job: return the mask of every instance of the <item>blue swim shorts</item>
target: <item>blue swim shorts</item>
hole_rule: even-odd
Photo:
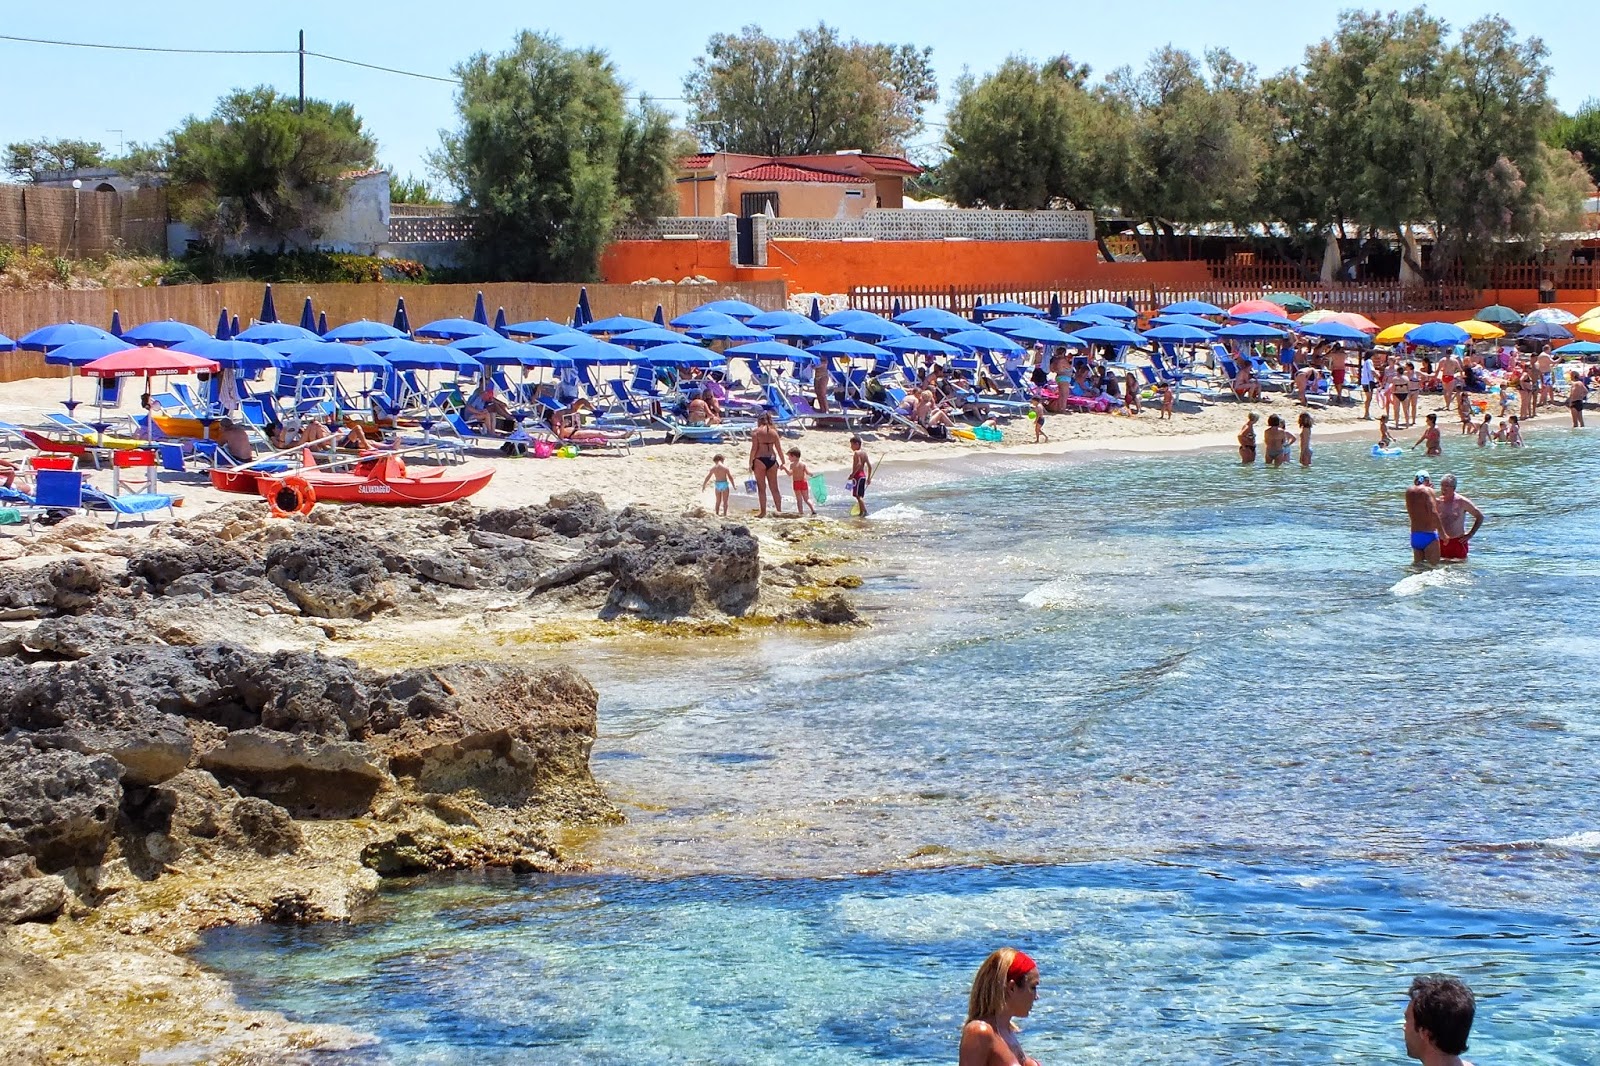
[[[1414,551],[1424,551],[1438,539],[1436,533],[1432,532],[1412,532],[1410,538],[1412,547]]]

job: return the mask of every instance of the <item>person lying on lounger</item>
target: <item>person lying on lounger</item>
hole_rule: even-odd
[[[610,431],[583,425],[579,416],[575,411],[568,410],[560,412],[552,412],[549,417],[549,425],[552,432],[558,439],[581,445],[587,443],[602,444],[608,442],[627,439],[630,434],[625,431]]]

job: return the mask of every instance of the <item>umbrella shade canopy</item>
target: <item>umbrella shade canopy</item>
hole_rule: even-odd
[[[1274,316],[1281,319],[1287,319],[1287,315],[1283,308],[1269,300],[1261,299],[1253,299],[1238,303],[1229,308],[1226,313],[1230,316],[1236,318],[1246,314],[1265,314]]]
[[[641,353],[644,361],[652,365],[665,366],[720,366],[726,363],[725,355],[691,344],[679,343],[652,347]]]
[[[414,336],[445,340],[455,340],[471,337],[495,334],[493,330],[486,322],[477,322],[467,319],[453,318],[432,321],[414,330]]]
[[[1166,305],[1159,310],[1160,315],[1222,315],[1226,313],[1224,309],[1206,301],[1196,300],[1185,300]]]
[[[1024,346],[1004,335],[984,329],[975,328],[957,333],[949,334],[942,338],[944,343],[968,350],[981,350],[999,353],[1015,354],[1025,350]]]
[[[286,358],[291,368],[298,371],[333,372],[381,372],[389,366],[383,358],[370,350],[350,345],[314,338],[276,344],[271,347]]]
[[[962,349],[953,345],[931,338],[914,335],[912,336],[891,338],[883,342],[881,347],[895,353],[911,353],[937,355],[959,355]]]
[[[781,309],[762,313],[745,320],[745,325],[764,330],[770,330],[778,326],[803,321],[817,325],[806,316],[791,310]],[[679,318],[684,319],[702,319],[704,321],[686,322],[686,326],[702,324],[710,324],[713,320],[724,321],[731,316],[720,315],[714,312],[693,311]],[[677,324],[679,320],[675,319],[673,324]]]
[[[213,373],[220,370],[219,364],[210,359],[165,349],[147,346],[128,349],[103,356],[81,366],[80,373],[86,376],[107,377],[154,376],[208,372]]]
[[[1144,338],[1138,333],[1120,326],[1098,325],[1079,330],[1071,335],[1078,343],[1089,344],[1135,345],[1144,343]]]
[[[361,320],[344,324],[329,330],[323,335],[325,340],[352,343],[366,343],[406,338],[407,334],[387,324],[366,320]]]
[[[544,320],[532,320],[508,324],[504,330],[507,335],[515,337],[536,337],[558,335],[577,332],[569,326],[546,319]]]
[[[762,314],[762,309],[743,301],[732,299],[710,301],[695,308],[696,311],[709,311],[723,314],[743,320]]]
[[[1374,338],[1377,343],[1384,344],[1393,344],[1400,343],[1412,329],[1418,328],[1417,323],[1403,322],[1382,329]]]
[[[847,308],[842,310],[828,314],[817,319],[821,325],[837,328],[850,321],[862,319],[876,319],[880,317],[870,312],[858,309]]]
[[[234,339],[254,344],[278,344],[296,341],[320,341],[316,334],[291,324],[274,322],[270,323],[263,322],[237,333]]]
[[[1529,321],[1517,334],[1518,339],[1551,340],[1571,339],[1573,335],[1565,326],[1547,321]]]
[[[1580,317],[1580,321],[1589,321],[1600,317],[1600,306],[1596,306],[1583,313]]]
[[[1101,301],[1079,307],[1073,312],[1074,316],[1093,315],[1119,322],[1124,322],[1136,320],[1138,316],[1137,312],[1125,305],[1106,301]]]
[[[1470,335],[1473,339],[1478,340],[1496,339],[1505,336],[1505,330],[1491,323],[1475,319],[1470,319],[1454,323]]]
[[[928,330],[935,329],[964,330],[971,327],[971,322],[945,309],[936,307],[913,308],[894,317],[893,320],[914,330]]]
[[[1181,314],[1162,314],[1155,317],[1151,320],[1154,326],[1177,325],[1191,326],[1213,334],[1222,328],[1221,324],[1194,314],[1183,313]]]
[[[1352,312],[1333,312],[1325,315],[1320,321],[1336,322],[1370,334],[1377,332],[1379,328],[1375,322],[1363,315]]]
[[[705,341],[724,340],[740,342],[751,342],[770,339],[768,333],[734,321],[733,325],[717,324],[692,329],[688,332],[692,338]]]
[[[482,292],[480,290],[476,294],[473,313],[472,314],[472,321],[486,325],[490,325]]]
[[[1405,341],[1422,346],[1447,347],[1466,343],[1471,339],[1466,331],[1450,323],[1434,322],[1418,326],[1405,333]]]
[[[679,329],[683,329],[720,324],[737,323],[741,320],[720,312],[697,309],[690,311],[671,320],[670,325]],[[776,321],[787,320],[787,316],[798,318],[804,317],[789,311],[777,311],[763,314],[757,317]],[[757,328],[767,328],[767,322],[757,324]]]
[[[1300,324],[1309,325],[1322,321],[1332,316],[1335,312],[1323,309],[1318,309],[1300,315],[1297,320]]]
[[[575,363],[581,365],[634,365],[643,361],[644,357],[642,353],[611,343],[590,338],[587,343],[574,345],[566,349],[564,354]]]
[[[1029,320],[1023,324],[1013,327],[1006,332],[1008,336],[1017,341],[1062,345],[1074,343],[1073,335],[1046,322],[1039,320]]]
[[[630,347],[640,348],[653,346],[683,343],[686,339],[683,334],[658,326],[631,331],[613,336],[612,342]]]
[[[481,365],[469,355],[447,345],[425,344],[404,337],[382,340],[369,344],[365,350],[381,356],[391,367],[401,370],[453,370],[459,373],[476,373]]]
[[[1514,310],[1504,305],[1495,304],[1481,309],[1473,316],[1475,320],[1507,328],[1516,327],[1523,325],[1523,316]]]
[[[595,339],[576,330],[568,330],[564,333],[533,337],[529,339],[528,344],[551,350],[564,350],[574,346],[589,343]]]
[[[1336,321],[1326,320],[1308,325],[1301,325],[1297,331],[1303,335],[1328,340],[1365,344],[1370,342],[1370,337],[1366,332]]]
[[[654,326],[653,322],[628,316],[613,316],[607,318],[586,323],[579,327],[581,331],[590,334],[618,334]]]
[[[1581,320],[1573,326],[1574,332],[1590,336],[1600,336],[1600,318],[1595,319]]]
[[[1250,341],[1280,338],[1287,336],[1285,329],[1278,329],[1261,323],[1251,322],[1244,322],[1218,330],[1216,337]]]
[[[1290,314],[1299,314],[1312,311],[1316,308],[1309,300],[1297,294],[1276,292],[1266,294],[1262,299],[1277,305]]]
[[[845,336],[844,331],[818,324],[803,316],[798,316],[796,321],[772,327],[766,330],[774,338],[794,342],[798,341],[811,342],[839,339]]]
[[[851,337],[823,342],[808,349],[809,354],[858,358],[889,359],[893,354],[883,348]]]
[[[6,352],[14,350],[17,346],[15,341],[1,333],[0,336],[0,352]]]
[[[1157,326],[1144,332],[1144,337],[1148,340],[1176,343],[1204,343],[1212,340],[1212,332],[1195,326],[1183,323],[1172,323]]]
[[[896,337],[904,337],[912,332],[904,326],[880,318],[856,320],[839,326],[838,329],[850,336],[860,339],[875,342]]]
[[[265,287],[259,321],[265,324],[274,324],[278,322],[272,291],[272,287],[269,283]]]
[[[1125,321],[1094,314],[1074,312],[1059,319],[1059,323],[1062,327],[1072,330],[1077,330],[1094,326],[1112,326],[1123,327]],[[1215,324],[1219,329],[1221,324]]]
[[[1537,322],[1547,322],[1559,325],[1569,325],[1579,320],[1577,316],[1559,308],[1547,308],[1538,309],[1528,314],[1524,320],[1524,325]]]
[[[1557,349],[1557,354],[1564,356],[1581,356],[1600,355],[1600,343],[1589,341],[1578,341],[1574,343],[1565,345]]]
[[[519,364],[527,367],[570,368],[575,362],[568,356],[562,353],[535,346],[531,344],[517,346],[520,350],[516,352]],[[480,362],[487,356],[498,356],[511,353],[511,349],[493,349],[478,356]]]
[[[726,350],[725,355],[759,361],[779,361],[786,360],[800,364],[817,362],[816,358],[797,347],[777,341],[762,341],[732,347]]]
[[[171,350],[213,360],[222,368],[248,375],[268,369],[282,369],[288,366],[287,359],[271,347],[231,339],[221,340],[209,336],[175,344]]]
[[[446,346],[476,357],[489,350],[511,347],[519,347],[518,343],[492,331],[475,336],[465,337],[452,341]]]
[[[1009,335],[1016,329],[1026,326],[1041,324],[1041,319],[1035,317],[1015,315],[1007,315],[985,320],[981,325],[984,329]],[[971,329],[974,324],[967,322],[962,325],[963,330]]]
[[[302,328],[312,332],[316,332],[316,318],[311,298],[307,297],[304,302],[300,319],[299,324]]]
[[[986,315],[1019,315],[1041,317],[1045,314],[1043,310],[1013,301],[999,301],[978,304],[975,309]]]
[[[147,323],[133,327],[120,335],[131,344],[161,347],[172,347],[184,341],[204,339],[210,336],[204,331],[189,324],[173,320]]]
[[[395,328],[409,335],[411,329],[408,314],[403,297],[398,298],[393,324]]]
[[[1237,322],[1244,322],[1267,326],[1275,328],[1286,329],[1291,328],[1291,320],[1282,315],[1263,312],[1245,312],[1240,314],[1231,316]]]
[[[45,355],[45,363],[58,365],[81,366],[107,355],[128,350],[129,346],[127,342],[115,337],[106,338],[90,338],[63,345],[52,350]]]
[[[114,335],[100,328],[72,322],[48,325],[29,332],[17,340],[16,345],[25,350],[47,352],[79,340],[96,339],[117,339]]]

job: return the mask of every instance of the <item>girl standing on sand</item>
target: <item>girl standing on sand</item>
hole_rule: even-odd
[[[957,1066],[1039,1066],[1022,1050],[1015,1018],[1028,1016],[1037,998],[1039,987],[1039,968],[1029,956],[1015,948],[1002,948],[990,954],[980,966],[974,978],[969,995],[968,1015],[961,1036]]]

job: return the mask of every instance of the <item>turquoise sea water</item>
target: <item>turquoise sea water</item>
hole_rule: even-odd
[[[1552,429],[1524,450],[1468,448],[1449,436],[1434,476],[1453,470],[1490,519],[1467,567],[1412,571],[1400,495],[1421,460],[1371,459],[1368,443],[1320,443],[1314,469],[1240,470],[1219,453],[995,462],[958,482],[924,468],[884,477],[861,595],[876,624],[848,640],[790,635],[658,646],[649,658],[602,646],[579,656],[603,696],[595,769],[631,819],[590,847],[600,874],[550,878],[471,877],[420,882],[388,893],[369,918],[346,927],[233,929],[212,936],[200,960],[234,978],[246,1002],[371,1030],[383,1041],[350,1061],[831,1064],[951,1062],[972,970],[991,947],[1015,943],[1041,961],[1045,990],[1024,1041],[1041,1062],[1402,1061],[1399,1020],[1410,975],[1439,969],[1463,975],[1481,996],[1472,1057],[1483,1063],[1600,1063],[1600,812],[1596,812],[1600,642],[1595,632],[1599,443]]]

